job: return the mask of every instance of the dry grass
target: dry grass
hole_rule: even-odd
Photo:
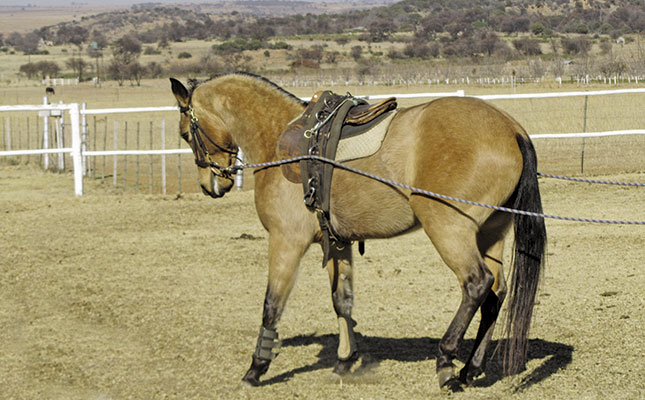
[[[0,30],[6,37],[12,32],[17,32],[23,34],[29,33],[42,27],[69,21],[96,14],[127,8],[123,6],[109,6],[111,5],[99,6],[77,5],[75,6],[61,6],[39,7],[32,8],[26,7],[10,7],[8,6],[0,7]]]
[[[437,343],[460,301],[456,281],[421,231],[388,241],[368,241],[366,256],[356,258],[356,312],[362,357],[354,374],[340,381],[331,375],[336,343],[336,325],[329,294],[327,272],[320,269],[320,251],[313,247],[303,260],[302,271],[279,330],[285,345],[266,376],[267,386],[251,389],[243,388],[239,381],[249,364],[259,326],[266,279],[266,233],[256,219],[251,192],[234,192],[217,201],[193,193],[176,200],[175,196],[112,195],[92,186],[87,196],[73,199],[71,175],[46,173],[23,166],[0,168],[0,254],[0,343],[0,384],[4,398],[38,399],[205,398],[335,398],[370,399],[393,398],[636,399],[645,397],[642,324],[645,319],[643,268],[644,227],[591,225],[548,220],[548,265],[539,296],[531,338],[528,369],[515,379],[501,379],[497,363],[491,363],[485,377],[463,393],[446,394],[438,389],[434,372]],[[645,220],[642,190],[541,180],[545,211],[552,214]],[[645,172],[606,176],[618,180],[645,181]],[[466,347],[472,345],[473,329],[466,335]],[[468,349],[459,354],[463,362]]]

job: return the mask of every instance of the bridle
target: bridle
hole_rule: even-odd
[[[237,158],[239,148],[235,147],[235,149],[225,148],[213,141],[207,134],[199,122],[198,118],[194,114],[194,110],[190,104],[186,107],[180,106],[180,112],[190,118],[190,133],[193,138],[189,142],[195,156],[195,163],[198,167],[205,168],[209,168],[214,175],[220,177],[233,180],[233,173],[230,167]],[[223,167],[216,162],[212,160],[211,156],[207,149],[204,141],[204,137],[221,152],[229,154],[229,167]],[[184,140],[188,141],[189,132],[182,132],[181,135]]]

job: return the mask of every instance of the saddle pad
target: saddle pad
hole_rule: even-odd
[[[359,135],[341,139],[338,145],[335,159],[340,162],[348,161],[371,156],[377,152],[381,147],[389,127],[391,121],[397,112],[393,111],[378,124],[363,133]]]

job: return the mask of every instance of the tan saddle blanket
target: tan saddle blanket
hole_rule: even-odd
[[[357,98],[351,98],[354,104],[342,121],[332,120],[329,125],[341,125],[341,131],[336,150],[334,159],[341,162],[368,157],[374,154],[380,149],[385,138],[390,124],[396,114],[397,100],[392,97],[375,104],[368,104],[365,100]],[[308,154],[308,144],[307,131],[320,119],[331,111],[327,104],[336,104],[343,97],[324,90],[315,94],[302,114],[289,123],[278,139],[277,148],[277,154],[280,159],[285,159]],[[300,163],[293,163],[281,166],[283,175],[292,182],[297,183],[301,182]]]

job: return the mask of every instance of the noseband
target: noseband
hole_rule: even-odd
[[[229,154],[229,160],[233,160],[237,159],[238,149],[233,150],[222,147],[213,141],[207,134],[199,122],[198,118],[194,114],[194,110],[190,104],[186,107],[180,107],[180,112],[190,117],[190,133],[193,139],[189,142],[195,156],[195,162],[198,167],[205,168],[209,168],[214,175],[228,179],[232,179],[232,172],[230,167],[222,167],[212,159],[207,149],[204,141],[204,137],[221,152]],[[185,140],[188,138],[188,132],[182,132],[181,135]]]

